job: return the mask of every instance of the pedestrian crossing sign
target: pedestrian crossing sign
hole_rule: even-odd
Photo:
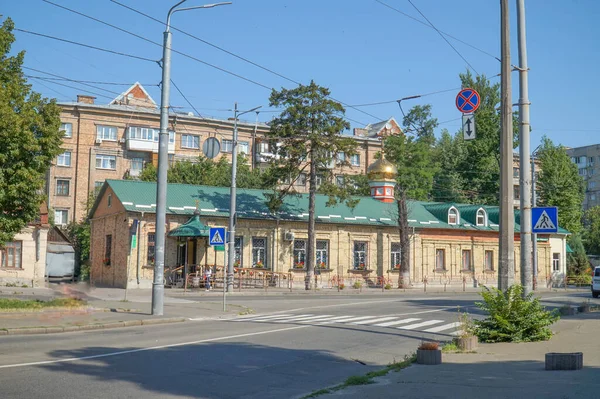
[[[557,207],[540,207],[538,208],[532,208],[532,233],[554,233],[558,232],[558,211]]]
[[[225,228],[221,227],[211,227],[209,231],[209,245],[214,246],[224,245],[225,243]]]

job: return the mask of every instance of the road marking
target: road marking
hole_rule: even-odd
[[[407,325],[408,326],[396,327],[399,329],[407,330],[411,330],[430,325],[441,323],[444,321],[442,320],[430,320],[428,321],[427,321],[415,324]]]
[[[455,336],[459,336],[464,334],[464,331],[460,330],[458,331],[453,332],[449,335]]]
[[[255,322],[253,321],[260,322],[272,322],[284,320],[293,319],[301,317],[303,317],[316,316],[313,314],[301,314],[299,315],[293,315],[277,317],[269,319],[263,320],[257,319],[245,320],[243,321],[248,321]]]
[[[342,321],[349,318],[350,317],[354,317],[356,316],[351,316],[346,315],[342,316],[332,317],[327,320],[327,323],[334,323],[332,322]],[[306,322],[302,322],[300,323],[304,323]],[[323,322],[322,322],[320,323],[325,323]]]
[[[360,320],[371,319],[378,317],[379,316],[347,316],[347,317],[336,320],[323,322],[324,323],[343,323],[352,322]]]
[[[444,331],[450,329],[455,328],[461,325],[461,323],[459,322],[454,322],[452,323],[436,327],[429,329],[423,331],[426,332],[430,332],[432,333]]]
[[[268,334],[312,327],[312,325],[305,325],[301,326],[296,326],[250,333],[240,334],[222,337],[211,338],[200,340],[174,344],[163,345],[136,349],[123,351],[111,352],[103,354],[54,360],[4,365],[0,365],[0,369],[34,366],[70,362],[116,356],[168,348],[186,346],[205,343],[222,341],[232,339]]]
[[[373,326],[383,327],[394,326],[394,325],[411,323],[417,321],[422,320],[418,318],[407,318],[409,319],[398,320],[390,322],[376,324]]]
[[[352,323],[350,324],[360,325],[373,323],[397,319],[396,317],[382,317],[384,318],[380,318],[372,320],[365,320],[357,322]]]
[[[319,316],[301,317],[286,319],[288,320],[275,320],[272,322],[277,323],[291,323],[305,321],[312,321],[331,317],[333,315],[321,315]]]
[[[250,316],[233,320],[234,321],[252,321],[265,320],[282,317],[292,317],[295,315],[285,314],[277,314],[279,315],[261,316]]]

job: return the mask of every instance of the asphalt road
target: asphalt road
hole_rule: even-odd
[[[245,305],[256,309],[257,313],[223,321],[207,320],[168,325],[125,328],[112,330],[30,336],[7,336],[0,338],[0,388],[2,398],[175,398],[179,397],[210,398],[284,398],[297,397],[317,389],[336,384],[351,375],[360,375],[400,359],[414,351],[422,339],[450,340],[457,330],[457,306],[479,318],[473,303],[480,298],[475,294],[436,296],[376,297],[287,297],[283,301],[273,297],[243,298]]]

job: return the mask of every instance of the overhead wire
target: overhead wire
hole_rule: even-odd
[[[110,82],[87,80],[83,80],[73,79],[54,74],[41,70],[29,67],[22,66],[23,69],[27,69],[33,71],[46,74],[51,76],[55,76],[55,78],[48,78],[48,80],[61,80],[74,82],[81,83],[95,84],[104,85],[127,86],[131,86],[135,83],[128,83]],[[144,86],[159,86],[158,84],[148,83],[140,83]]]
[[[170,81],[179,93],[193,110],[197,113],[200,118],[204,118],[201,114],[188,99],[183,93],[172,79]]]
[[[37,72],[46,74],[54,77],[55,78],[50,77],[30,76],[28,77],[42,79],[50,81],[55,81],[57,77],[63,80],[76,83],[89,87],[103,91],[113,94],[120,95],[120,93],[100,87],[87,83],[83,83],[58,75],[46,72],[36,69],[28,67],[22,67],[25,69],[31,70]]]
[[[28,75],[24,75],[27,77],[36,80],[40,80],[57,85],[61,86],[78,90],[86,93],[95,95],[99,97],[103,97],[105,98],[112,99],[113,97],[83,89],[82,89],[78,87],[68,85],[54,81],[45,80],[44,78],[37,77],[33,77]]]

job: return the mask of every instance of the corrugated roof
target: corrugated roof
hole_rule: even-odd
[[[326,206],[329,196],[317,194],[315,208],[317,223],[350,224],[384,226],[397,226],[397,202],[387,203],[381,202],[370,197],[359,197],[360,201],[353,209],[342,203],[332,206]],[[198,201],[198,209],[202,217],[229,217],[230,191],[229,187],[202,186],[170,183],[167,190],[167,214],[180,215],[193,215]],[[308,194],[289,195],[284,198],[283,205],[278,213],[272,214],[266,206],[265,190],[247,189],[237,189],[237,211],[239,219],[261,219],[297,221],[308,221]],[[468,210],[471,206],[475,209],[484,208],[489,216],[497,213],[497,207],[453,204],[431,203],[420,201],[409,201],[407,205],[409,216],[409,226],[417,228],[438,228],[456,230],[469,230],[498,231],[498,226],[490,219],[491,223],[487,226],[477,226],[461,218],[460,225],[448,225],[447,214],[439,214],[441,210],[454,206]],[[156,183],[130,180],[106,180],[89,215],[93,215],[104,192],[110,187],[127,211],[155,213],[156,207]],[[515,231],[519,231],[519,226],[515,224]],[[562,234],[569,233],[561,229]]]

